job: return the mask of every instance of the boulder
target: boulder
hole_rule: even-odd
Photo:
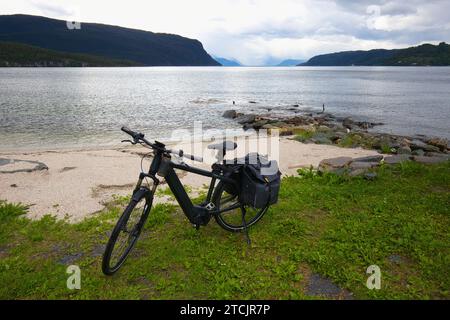
[[[352,170],[364,169],[368,169],[379,166],[380,165],[379,162],[357,162],[354,161],[349,164],[349,168]]]
[[[268,124],[268,120],[260,120],[253,123],[253,128],[255,129],[259,129],[263,127],[264,125]]]
[[[352,159],[354,160],[351,162],[366,162],[373,163],[375,162],[379,163],[383,158],[383,156],[381,155],[372,155],[374,156],[369,156]]]
[[[281,121],[277,121],[279,122],[271,123],[271,125],[272,125],[279,128],[284,128],[289,127],[289,124],[286,123]]]
[[[352,157],[339,157],[335,158],[325,159],[321,161],[318,168],[320,172],[335,172],[335,173],[339,172],[339,173],[343,171],[348,164],[352,161]]]
[[[317,144],[326,144],[331,145],[333,142],[327,137],[322,135],[318,135],[312,138],[311,137],[311,141]]]
[[[397,149],[397,154],[406,154],[408,155],[412,153],[410,152],[412,152],[410,147],[408,146],[402,146]]]
[[[431,145],[428,144],[420,140],[416,139],[415,139],[411,141],[410,146],[410,147],[412,150],[421,149],[425,151],[434,152],[439,152],[440,149],[438,147]]]
[[[352,118],[348,117],[344,119],[342,124],[343,124],[344,127],[351,130],[353,127],[355,123],[354,122]]]
[[[446,139],[436,138],[432,138],[427,141],[428,144],[434,146],[438,148],[442,151],[446,151],[448,148],[448,142]]]
[[[413,153],[411,154],[419,156],[424,156],[425,154],[425,153],[422,149],[418,149],[411,152]]]
[[[294,135],[293,131],[291,130],[280,130],[279,135],[280,136],[290,136]]]
[[[255,122],[256,118],[257,117],[253,114],[246,114],[248,115],[244,115],[240,116],[236,119],[239,124],[247,124]]]
[[[228,110],[224,112],[222,116],[226,118],[233,119],[237,117],[237,113],[236,110]]]
[[[266,124],[264,125],[260,128],[268,130],[273,129],[275,129],[279,128],[271,124]]]
[[[422,156],[424,155],[430,157],[443,157],[449,159],[450,159],[450,154],[441,153],[431,152],[427,152],[424,154],[422,154]]]
[[[330,139],[334,142],[335,142],[343,138],[344,138],[345,134],[345,133],[338,131],[333,132],[330,136]]]
[[[393,156],[389,156],[385,158],[384,159],[384,163],[390,165],[399,164],[406,161],[410,161],[410,158],[412,158],[408,155],[397,155]]]
[[[435,164],[445,162],[449,160],[445,157],[436,157],[418,156],[413,156],[413,160],[416,162],[424,164]]]

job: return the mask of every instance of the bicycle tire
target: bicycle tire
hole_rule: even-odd
[[[102,270],[105,275],[112,275],[118,271],[126,260],[136,243],[141,233],[146,220],[147,220],[152,204],[152,199],[150,191],[146,188],[142,188],[135,193],[116,224],[113,230],[106,246],[102,261]],[[111,265],[111,259],[119,237],[120,233],[129,233],[127,246],[116,262]],[[127,225],[136,208],[143,200],[144,202],[142,212],[136,221],[136,223],[131,230],[127,230]],[[137,216],[140,213],[136,212]]]
[[[231,232],[239,232],[244,230],[244,226],[242,220],[242,212],[240,207],[233,212],[226,212],[214,215],[216,222],[224,229]],[[247,221],[246,219],[246,227],[248,228],[252,226],[258,222],[264,215],[268,211],[269,205],[261,209],[255,209],[248,206],[244,206],[246,210],[246,216],[251,218]],[[219,210],[222,208],[224,203],[221,204],[221,200],[223,200],[223,196],[228,194],[225,190],[225,183],[220,181],[214,191],[212,199],[216,209]],[[230,223],[230,221],[225,217],[230,215],[233,214],[233,220],[240,221],[235,224]],[[233,198],[233,202],[237,204],[238,200],[239,201],[237,196],[229,195],[230,198]]]

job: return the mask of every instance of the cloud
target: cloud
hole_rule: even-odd
[[[130,0],[126,1],[88,0],[30,1],[22,0],[10,1],[0,0],[6,4],[5,8],[8,13],[37,13],[52,17],[65,19],[74,18],[82,21],[112,24],[158,32],[174,33],[201,40],[208,52],[217,56],[236,59],[250,65],[257,65],[289,58],[305,59],[317,54],[346,50],[381,48],[397,48],[427,42],[450,41],[450,0],[411,0],[407,2],[399,0],[256,0],[170,0],[150,1]]]
[[[54,1],[33,0],[29,0],[30,4],[35,8],[40,11],[42,15],[61,18],[73,18],[77,14],[77,10],[74,7],[66,5],[62,5]]]

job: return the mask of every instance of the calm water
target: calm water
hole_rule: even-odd
[[[168,139],[173,129],[193,127],[194,121],[202,121],[204,129],[217,128],[238,128],[234,121],[220,117],[224,111],[232,108],[258,112],[265,108],[273,108],[272,112],[287,113],[288,106],[300,103],[303,110],[321,110],[322,104],[326,104],[327,110],[338,115],[351,115],[356,119],[377,121],[387,123],[376,130],[404,134],[423,134],[450,137],[449,113],[450,109],[450,68],[397,68],[393,67],[303,68],[209,68],[202,68],[32,68],[0,68],[0,149],[78,147],[116,144],[124,136],[119,129],[123,124],[140,130],[152,138]]]

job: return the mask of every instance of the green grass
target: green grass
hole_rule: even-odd
[[[171,205],[158,205],[152,210],[145,230],[135,250],[120,272],[112,277],[103,276],[100,270],[102,250],[113,224],[119,215],[127,199],[116,199],[100,214],[76,224],[56,220],[47,216],[38,221],[31,221],[22,216],[26,209],[21,205],[0,203],[0,299],[205,299],[209,298],[242,299],[311,299],[306,290],[311,272],[318,273],[351,292],[358,299],[449,299],[450,233],[450,164],[424,166],[412,162],[394,167],[380,167],[375,181],[330,175],[321,176],[310,170],[302,170],[299,176],[284,178],[279,201],[257,225],[250,229],[251,247],[247,246],[243,234],[231,234],[221,229],[212,221],[208,226],[197,231],[190,226],[178,207]],[[81,267],[81,290],[70,291],[66,287],[66,269],[71,263]],[[365,285],[367,279],[366,268],[374,264],[379,265],[382,273],[381,290],[368,290]],[[394,255],[400,262],[391,261]]]
[[[302,132],[297,132],[296,136],[294,138],[295,140],[300,142],[304,142],[312,138],[315,134],[315,132],[313,131],[300,131]]]

